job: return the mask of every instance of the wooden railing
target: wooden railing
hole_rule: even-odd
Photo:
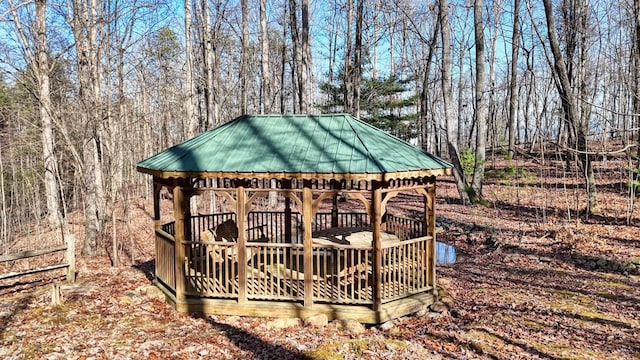
[[[349,246],[323,247],[313,246],[313,302],[373,304],[371,257],[372,248],[357,248]],[[257,300],[279,300],[300,301],[304,300],[304,275],[303,246],[299,244],[247,243],[247,298]],[[215,243],[185,242],[188,262],[185,273],[187,278],[187,294],[209,297],[224,298],[238,298],[238,278],[237,245],[233,243]]]
[[[166,233],[171,235],[172,237],[175,236],[175,221],[174,221],[172,222],[171,222],[161,225],[161,229]]]
[[[409,295],[425,291],[431,289],[428,278],[427,261],[429,253],[429,244],[433,241],[432,237],[423,237],[404,241],[383,248],[382,259],[381,284],[383,301],[388,301]]]
[[[236,216],[234,212],[225,213],[202,215],[193,215],[191,218],[191,226],[192,236],[194,240],[200,241],[200,234],[205,231],[213,228],[227,220],[231,220],[236,221]]]
[[[246,294],[248,299],[303,301],[304,297],[304,263],[302,239],[302,231],[297,231],[287,243],[283,230],[285,218],[284,212],[251,212],[248,217],[247,268]],[[184,242],[186,261],[185,270],[187,294],[215,298],[237,298],[239,293],[239,264],[237,242],[207,242],[200,240],[200,233],[226,220],[236,218],[233,213],[213,215],[200,215],[192,217],[191,226],[193,240]],[[337,245],[313,245],[312,251],[313,261],[313,301],[323,303],[374,304],[373,263],[373,247]],[[395,233],[401,241],[383,246],[380,275],[383,303],[431,289],[426,266],[433,239],[429,236],[423,236],[424,228],[421,221],[403,217],[387,215],[385,219],[386,231]],[[174,223],[163,224],[156,234],[156,277],[174,290],[176,283],[175,274]],[[366,213],[339,214],[338,227],[360,227],[371,224]],[[320,231],[331,227],[332,213],[316,213],[314,228]],[[269,238],[269,242],[252,242],[263,234]],[[298,217],[291,223],[300,224],[300,215],[293,212],[292,217]]]
[[[372,247],[358,247],[346,245],[335,245],[330,247],[313,245],[314,273],[320,274],[319,278],[314,280],[314,301],[333,303],[350,303],[373,304],[372,259]]]
[[[155,271],[156,278],[175,291],[176,282],[175,279],[175,241],[172,233],[168,233],[164,228],[175,229],[172,227],[167,227],[163,226],[161,229],[156,231],[156,248]]]
[[[274,243],[301,243],[302,235],[302,219],[300,213],[292,213],[293,238],[289,240],[285,239],[285,212],[253,211],[249,213],[247,221],[248,240],[258,239],[264,234]],[[426,235],[423,221],[402,216],[386,214],[383,219],[387,232],[393,233],[403,240],[420,237]],[[198,240],[201,232],[210,229],[223,222],[230,219],[235,221],[235,214],[231,212],[209,215],[198,215],[192,216],[191,224],[193,237]],[[337,227],[363,227],[370,226],[370,220],[367,213],[337,213],[338,222]],[[312,227],[314,232],[325,230],[332,227],[332,212],[317,212]],[[161,225],[162,230],[170,235],[175,235],[175,221]]]
[[[247,298],[252,299],[295,300],[302,300],[304,296],[303,250],[303,246],[299,244],[248,243],[248,252],[252,258],[248,260],[247,283]]]
[[[69,237],[64,244],[45,247],[37,249],[9,253],[0,255],[0,263],[9,262],[15,264],[16,261],[26,261],[27,268],[19,270],[6,272],[0,272],[0,280],[8,279],[26,275],[61,269],[67,269],[66,277],[68,282],[75,282],[75,240]],[[39,257],[38,261],[35,260],[36,266],[28,266],[30,258]],[[59,253],[64,253],[62,260],[59,260]],[[11,269],[11,265],[5,268]],[[57,254],[53,256],[49,255]]]
[[[386,225],[386,231],[394,234],[401,240],[413,239],[427,235],[425,229],[423,221],[410,218],[404,216],[400,216],[387,214],[384,217],[383,221]]]
[[[247,220],[248,239],[252,240],[261,238],[263,235],[267,237],[271,243],[292,243],[297,244],[302,243],[303,234],[302,229],[302,218],[300,214],[295,212],[291,212],[291,238],[287,239],[286,230],[286,224],[287,216],[285,212],[261,211],[253,211],[249,213]]]
[[[267,237],[271,243],[302,243],[303,234],[302,223],[302,215],[296,212],[291,212],[291,218],[292,230],[291,239],[286,239],[285,230],[286,215],[284,212],[266,211],[252,211],[248,214],[247,221],[247,239],[250,241],[259,239],[263,236]],[[194,240],[201,240],[199,236],[201,232],[214,228],[219,224],[229,219],[236,221],[235,213],[230,212],[225,213],[205,215],[199,214],[191,217],[191,229]],[[337,227],[365,227],[370,226],[370,220],[368,214],[364,213],[337,213],[336,217],[337,221]],[[312,223],[312,228],[314,232],[325,230],[332,227],[332,222],[333,214],[330,212],[317,212]],[[164,232],[174,235],[175,231],[175,222],[169,222],[161,226]],[[398,224],[402,224],[402,220],[398,220]],[[398,218],[405,220],[411,219]]]
[[[367,213],[364,212],[342,213],[333,214],[332,212],[318,212],[315,216],[313,224],[313,231],[316,232],[328,229],[334,227],[365,227],[370,226],[370,219]],[[337,222],[337,226],[332,226],[332,220],[335,215]]]
[[[184,243],[186,256],[187,260],[185,274],[187,287],[185,293],[200,296],[209,296],[221,298],[237,298],[238,294],[237,264],[237,244],[232,242],[210,242],[188,241]]]

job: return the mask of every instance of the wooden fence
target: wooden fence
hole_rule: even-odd
[[[38,266],[29,266],[30,263],[18,270],[12,271],[0,271],[0,280],[8,279],[49,271],[61,269],[66,269],[66,277],[68,282],[75,282],[75,238],[71,235],[66,235],[64,241],[57,240],[47,241],[43,241],[41,245],[37,245],[33,248],[26,250],[17,247],[4,246],[2,254],[0,257],[0,264],[5,265],[21,262],[24,263],[31,259],[38,258]],[[54,255],[62,253],[62,260],[60,260]],[[10,266],[3,266],[2,269],[10,269]]]

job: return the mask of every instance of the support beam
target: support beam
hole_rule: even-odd
[[[338,209],[337,202],[338,204],[337,194],[334,194],[332,200],[333,204],[331,214],[331,226],[334,228],[338,227],[339,222],[338,219]]]
[[[427,246],[428,250],[427,259],[428,282],[432,287],[433,295],[437,296],[438,293],[436,279],[436,234],[435,227],[436,229],[435,218],[435,181],[433,186],[429,186],[427,190],[428,192],[425,198],[425,213],[427,229],[427,235],[431,236],[431,237]]]
[[[304,233],[303,246],[304,250],[303,254],[304,264],[304,308],[311,308],[313,305],[313,263],[312,240],[313,195],[310,181],[305,181],[303,191],[303,221]]]
[[[177,305],[186,304],[186,277],[185,273],[186,261],[186,255],[184,242],[190,239],[190,215],[189,196],[185,188],[180,184],[173,188],[173,198],[175,225],[175,248],[174,246],[175,257],[176,301]]]
[[[289,243],[289,242],[293,243],[292,236],[292,217],[291,200],[288,195],[288,193],[291,189],[291,180],[282,180],[282,187],[284,191],[285,211],[285,217],[284,222],[285,230],[284,228],[285,236],[285,242]]]
[[[373,241],[373,300],[374,302],[373,307],[374,311],[378,311],[381,307],[382,303],[382,253],[383,251],[380,234],[381,230],[382,212],[382,191],[378,182],[373,182],[371,214],[372,223]]]
[[[246,232],[246,192],[244,186],[239,186],[236,190],[236,203],[237,201],[236,215],[238,231],[238,242],[237,246],[238,256],[238,301],[241,305],[247,302],[247,254],[246,247],[247,243]]]
[[[154,213],[153,211],[154,226],[155,230],[159,230],[161,228],[160,217],[161,216],[160,211],[160,193],[163,186],[163,185],[157,182],[155,178],[154,177],[153,188],[153,193]]]

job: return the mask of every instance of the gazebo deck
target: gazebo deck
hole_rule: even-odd
[[[351,319],[368,323],[377,323],[409,314],[434,301],[436,294],[435,190],[437,176],[451,173],[451,164],[346,114],[320,115],[245,115],[138,162],[138,170],[153,176],[154,222],[156,237],[156,282],[178,311],[234,315],[307,317],[316,314],[325,314],[331,319]],[[161,224],[160,203],[165,197],[173,203],[173,222]],[[403,210],[389,205],[407,195],[413,196],[411,218],[402,216]],[[202,210],[216,213],[211,215],[196,215]],[[266,207],[285,211],[259,211]]]
[[[384,225],[389,229],[384,238],[389,240],[383,243],[380,282],[380,309],[373,311],[375,288],[373,273],[371,235],[366,243],[368,220],[362,213],[340,213],[341,225],[350,224],[359,225],[355,229],[347,227],[327,227],[326,218],[332,214],[318,212],[315,235],[323,237],[312,248],[313,258],[311,291],[314,307],[320,306],[316,311],[325,307],[339,305],[360,306],[360,312],[356,312],[355,320],[366,322],[379,322],[382,309],[413,305],[422,306],[433,302],[433,288],[429,283],[427,260],[432,247],[433,236],[423,236],[422,221],[400,217],[388,216]],[[183,242],[186,248],[185,275],[186,280],[185,289],[190,311],[197,309],[208,313],[217,312],[216,308],[223,300],[225,312],[241,315],[257,311],[263,316],[282,316],[281,311],[296,303],[302,304],[305,298],[304,248],[295,235],[288,244],[278,235],[266,242],[264,236],[250,231],[246,247],[247,259],[245,277],[240,276],[237,243],[204,241],[199,234],[210,224],[229,218],[230,214],[197,215],[190,219],[195,239]],[[157,259],[156,270],[157,282],[170,297],[175,293],[174,250],[175,242],[172,232],[175,226],[172,222],[163,225],[157,233]],[[337,244],[326,241],[327,237],[354,232],[363,239],[358,239],[358,245]],[[260,219],[277,220],[284,216],[284,212],[250,212],[248,220],[256,222]],[[239,305],[238,300],[242,291],[246,292],[246,302]],[[267,222],[259,227],[272,227]],[[258,305],[267,301],[268,306]],[[342,235],[342,241],[349,236]]]

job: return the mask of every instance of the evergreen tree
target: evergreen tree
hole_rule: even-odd
[[[392,75],[385,78],[366,79],[361,82],[360,91],[360,115],[361,119],[393,135],[408,141],[417,137],[418,133],[417,123],[419,115],[415,107],[419,94],[410,94],[406,86],[410,79],[404,80]],[[324,113],[346,112],[343,95],[343,83],[322,83],[319,88],[326,96],[326,102],[319,107]]]

